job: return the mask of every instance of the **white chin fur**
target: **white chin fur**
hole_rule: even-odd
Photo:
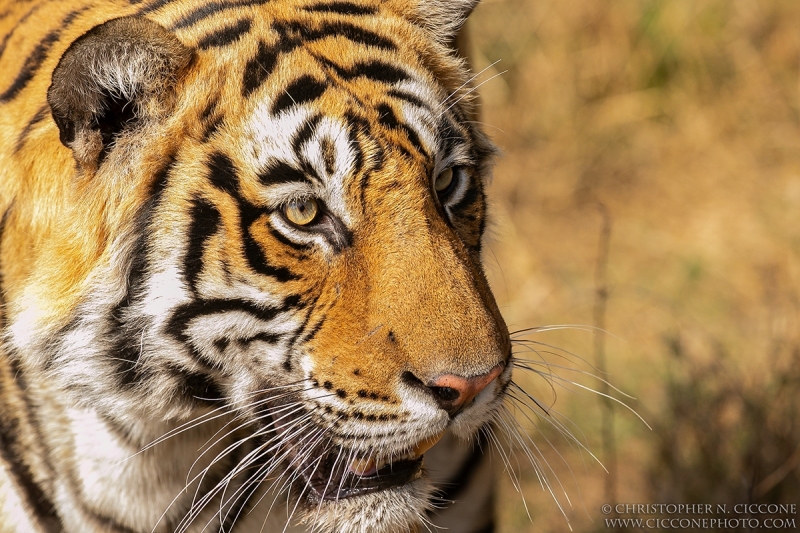
[[[306,507],[301,518],[301,522],[311,527],[313,531],[323,533],[393,533],[411,531],[421,522],[425,512],[431,509],[430,497],[435,489],[427,478],[420,478],[402,486],[364,495],[337,501],[324,501],[321,505],[315,504]]]

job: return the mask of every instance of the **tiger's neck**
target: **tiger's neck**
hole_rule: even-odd
[[[246,479],[232,478],[225,489],[212,497],[205,496],[228,481],[226,476],[248,451],[246,447],[233,445],[242,437],[229,416],[218,416],[212,411],[199,412],[194,420],[168,423],[139,419],[129,422],[104,416],[94,409],[67,405],[60,401],[57,393],[17,372],[13,382],[16,389],[13,402],[25,402],[33,415],[24,423],[23,440],[37,443],[35,464],[26,472],[30,478],[15,485],[38,491],[47,501],[39,504],[52,508],[52,523],[61,522],[65,531],[147,533],[179,531],[186,524],[186,533],[201,531],[210,525],[212,530],[239,515],[234,531],[249,531],[248,523],[271,530],[266,513],[274,498],[261,492],[251,495],[249,502],[266,501],[254,513],[242,498],[231,498],[245,493],[242,485]],[[8,382],[4,382],[4,403],[8,403]],[[286,522],[275,521],[274,528],[282,530]],[[188,516],[190,525],[181,521]]]

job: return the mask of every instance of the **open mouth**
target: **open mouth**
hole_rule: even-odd
[[[308,498],[315,501],[347,499],[404,485],[422,476],[423,454],[441,439],[443,433],[419,442],[409,450],[386,457],[380,454],[366,454],[334,445],[311,445],[304,436],[285,431],[281,423],[271,425],[275,433],[284,437],[282,447],[291,469],[298,473],[305,492]]]
[[[341,459],[351,454],[340,448],[329,450],[321,459],[315,460],[316,465],[310,474],[304,476],[315,500],[338,500],[362,495],[403,485],[417,479],[421,474],[424,453],[440,440],[443,434],[419,442],[413,449],[401,455],[396,455],[390,459],[360,458],[351,459],[346,461]]]
[[[373,460],[356,459],[349,464],[321,464],[307,481],[315,500],[336,500],[349,498],[383,490],[403,485],[419,477],[423,461],[422,455],[415,458],[399,458],[383,465],[376,464]],[[359,468],[367,468],[360,472]]]

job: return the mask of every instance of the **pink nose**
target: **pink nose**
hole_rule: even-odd
[[[440,407],[453,416],[466,406],[483,390],[502,373],[505,365],[500,363],[486,373],[478,376],[465,377],[448,374],[442,375],[430,381],[427,385],[428,389],[432,391]]]

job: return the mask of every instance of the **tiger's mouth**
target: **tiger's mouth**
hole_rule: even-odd
[[[424,453],[442,438],[443,433],[431,438],[423,440],[408,452],[395,456],[390,459],[359,458],[343,461],[340,457],[348,457],[347,452],[341,448],[329,451],[320,462],[321,468],[317,468],[310,476],[304,476],[315,500],[339,500],[379,491],[406,484],[421,476]]]
[[[439,441],[445,432],[419,441],[416,445],[405,451],[387,457],[376,454],[369,455],[341,446],[329,444],[312,444],[306,435],[286,430],[292,425],[272,422],[271,428],[275,436],[281,439],[284,459],[291,471],[295,472],[298,487],[307,498],[313,502],[342,500],[389,489],[407,484],[421,477],[424,453]]]
[[[423,456],[398,458],[382,465],[377,464],[374,460],[354,459],[349,465],[340,462],[336,465],[336,457],[340,452],[333,452],[327,454],[321,466],[309,477],[304,476],[311,492],[310,496],[314,501],[327,500],[340,500],[380,491],[408,483],[421,475]],[[360,465],[369,465],[367,470],[359,472]]]

